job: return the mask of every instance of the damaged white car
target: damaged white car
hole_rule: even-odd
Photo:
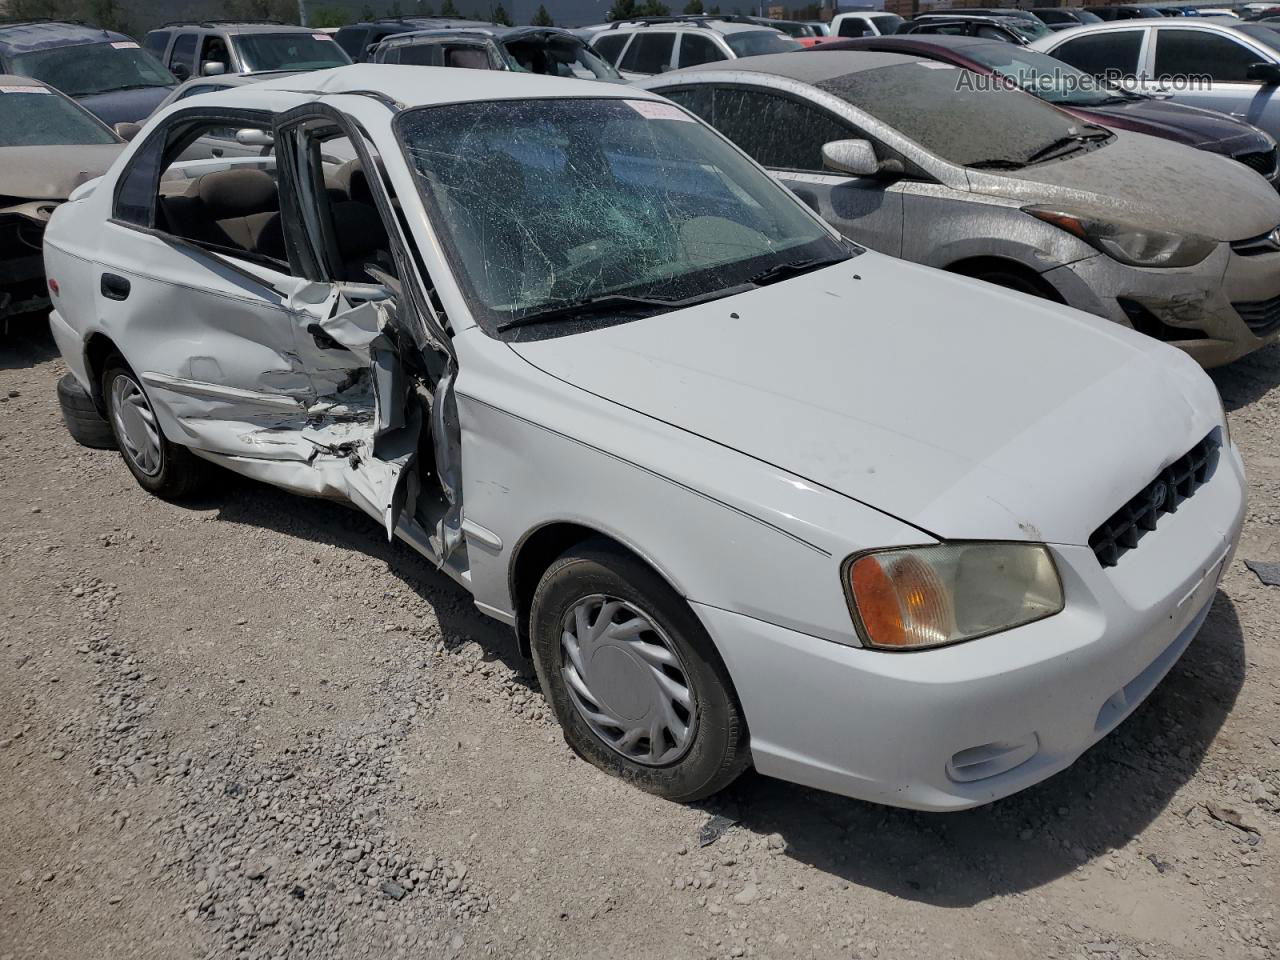
[[[945,811],[987,802],[1058,772],[1124,719],[1167,672],[1200,627],[1239,534],[1244,509],[1242,468],[1211,381],[1180,351],[1064,307],[864,251],[843,239],[737,149],[690,114],[652,94],[589,82],[460,69],[427,86],[416,68],[365,65],[275,80],[176,105],[157,116],[108,175],[55,214],[45,249],[57,307],[50,323],[82,399],[109,422],[127,465],[144,488],[166,498],[192,491],[213,464],[296,491],[351,501],[466,587],[480,610],[514,627],[571,746],[600,767],[667,798],[692,801],[723,787],[750,763],[763,773],[883,803]],[[220,127],[272,135],[276,157],[180,163],[186,145]],[[335,140],[348,140],[358,159],[340,166],[325,162]]]

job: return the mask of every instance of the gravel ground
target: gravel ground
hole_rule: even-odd
[[[1215,374],[1251,475],[1251,507],[1242,545],[1199,638],[1143,708],[1069,770],[1018,796],[966,814],[923,815],[854,802],[749,774],[712,802],[683,808],[630,789],[577,760],[565,746],[505,628],[476,614],[464,593],[360,514],[230,477],[214,496],[178,507],[146,496],[113,453],[78,448],[61,425],[53,387],[64,369],[47,335],[34,327],[0,342],[0,960],[34,957],[813,957],[1262,958],[1280,956],[1280,588],[1262,586],[1242,560],[1280,561],[1279,348]],[[699,831],[717,815],[733,825],[705,847]]]

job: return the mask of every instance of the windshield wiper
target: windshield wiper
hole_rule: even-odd
[[[777,264],[751,277],[750,282],[756,286],[763,286],[806,273],[819,268],[842,262],[848,258],[846,255],[839,257],[817,258],[784,262]]]
[[[1058,151],[1065,151],[1062,155],[1083,148],[1086,143],[1096,140],[1109,138],[1111,134],[1107,131],[1099,129],[1096,133],[1085,133],[1068,135],[1057,139],[1032,153],[1024,162],[1028,165],[1049,159],[1053,156],[1058,155]],[[1071,146],[1071,150],[1064,149]]]
[[[1021,161],[1005,158],[990,158],[976,161],[966,164],[966,167],[980,169],[1019,169],[1027,165]]]
[[[602,314],[622,314],[646,310],[666,312],[728,296],[751,289],[747,284],[732,287],[680,299],[636,296],[620,294],[607,294],[565,302],[505,321],[497,325],[497,331],[503,332],[517,327],[563,319]]]

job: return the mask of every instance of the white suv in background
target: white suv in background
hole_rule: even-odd
[[[787,52],[803,48],[798,41],[778,31],[740,17],[726,15],[640,18],[618,21],[600,28],[591,34],[589,41],[596,53],[615,66],[624,77],[630,79],[663,73],[670,70],[756,55]]]
[[[837,14],[830,23],[830,35],[834,37],[856,37],[890,35],[896,33],[897,29],[905,20],[900,16],[880,10],[864,10]]]

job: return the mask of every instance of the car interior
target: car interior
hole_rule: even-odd
[[[289,272],[289,260],[273,157],[249,164],[240,163],[207,172],[170,167],[161,178],[156,213],[156,229],[224,254],[265,262],[274,269]],[[333,279],[361,283],[377,282],[369,268],[388,274],[395,274],[389,237],[361,162],[355,158],[340,165],[326,164],[324,197],[336,247],[334,260],[341,264],[342,276]]]

